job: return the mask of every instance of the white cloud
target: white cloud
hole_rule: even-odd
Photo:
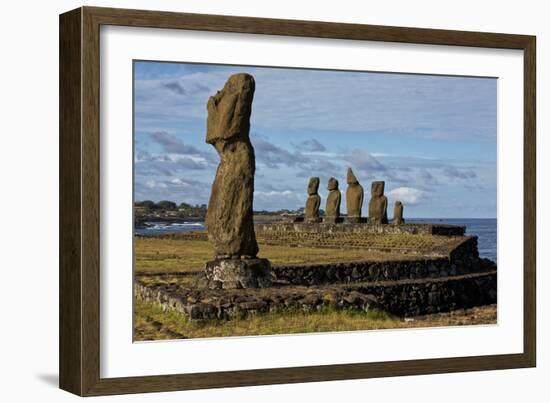
[[[153,180],[149,180],[145,182],[145,186],[151,189],[159,189],[157,188],[164,189],[168,187],[169,186],[165,183],[160,181]]]
[[[378,172],[385,171],[385,167],[371,154],[365,150],[354,149],[352,152],[349,160],[353,167],[360,171],[373,171]]]
[[[303,129],[362,132],[384,131],[394,135],[411,134],[410,129],[415,128],[419,137],[448,138],[459,136],[494,138],[496,121],[496,85],[494,80],[446,77],[341,72],[259,68],[249,67],[219,67],[214,70],[179,76],[170,81],[162,80],[136,80],[136,92],[139,102],[135,111],[142,117],[154,115],[163,119],[189,117],[202,120],[206,118],[206,104],[208,97],[221,89],[229,74],[246,71],[256,78],[256,88],[252,119],[253,126],[262,129]]]
[[[425,201],[428,197],[428,193],[424,191],[415,188],[409,187],[400,187],[387,192],[388,197],[394,200],[399,200],[405,204],[409,204],[414,205],[419,204]]]
[[[274,191],[264,192],[258,191],[255,193],[257,196],[264,197],[273,197],[288,196],[293,194],[293,192],[289,190],[284,190],[286,191]]]
[[[269,191],[265,192],[259,191],[254,191],[254,210],[278,210],[282,208],[299,208],[305,201],[298,194],[290,190],[284,190],[282,191]]]

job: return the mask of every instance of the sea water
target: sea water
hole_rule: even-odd
[[[478,237],[478,248],[480,257],[487,258],[497,263],[497,219],[475,218],[466,218],[462,219],[458,218],[454,219],[438,219],[432,218],[430,219],[410,219],[406,221],[411,223],[415,222],[422,223],[435,223],[457,225],[466,227],[466,235],[474,235]]]
[[[152,236],[157,235],[161,235],[173,233],[189,232],[191,231],[204,230],[205,228],[204,222],[200,221],[184,222],[163,222],[153,221],[149,222],[147,221],[143,223],[147,226],[146,227],[140,228],[135,228],[134,234],[139,235]]]

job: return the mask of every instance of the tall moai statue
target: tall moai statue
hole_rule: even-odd
[[[388,224],[387,211],[387,206],[388,202],[386,196],[384,196],[385,181],[374,181],[371,185],[371,198],[369,202],[368,219],[368,223],[373,224]]]
[[[394,207],[393,217],[392,222],[393,225],[400,225],[405,223],[405,221],[403,217],[403,205],[401,201],[396,201]]]
[[[346,200],[347,214],[346,221],[351,222],[361,222],[361,213],[363,202],[364,195],[364,191],[358,180],[354,174],[351,168],[348,168],[347,173],[347,182],[348,186],[346,192]]]
[[[321,200],[321,198],[318,192],[320,181],[318,177],[310,177],[307,190],[308,196],[305,207],[305,222],[320,222],[319,211]]]
[[[235,74],[228,79],[223,88],[208,100],[207,108],[208,112],[206,142],[213,145],[220,157],[220,161],[212,187],[206,215],[206,223],[209,241],[213,244],[215,260],[207,262],[205,270],[209,288],[245,288],[266,287],[271,285],[269,260],[256,258],[259,250],[255,236],[253,220],[253,200],[255,165],[255,153],[249,137],[251,109],[255,88],[254,78],[248,74]]]
[[[338,182],[335,178],[331,177],[328,182],[327,190],[329,190],[329,195],[328,193],[325,212],[324,222],[333,223],[337,222],[339,220],[340,214],[341,194],[338,188]]]

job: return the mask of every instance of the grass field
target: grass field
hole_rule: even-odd
[[[153,304],[137,300],[135,306],[135,322],[134,337],[136,341],[233,336],[248,336],[257,335],[347,331],[425,327],[435,327],[459,325],[485,324],[496,323],[496,305],[425,316],[406,320],[394,317],[383,312],[371,312],[347,311],[328,309],[324,311],[311,313],[297,312],[269,313],[264,314],[250,315],[245,318],[228,321],[215,321],[197,322],[188,320],[185,316],[174,311],[163,312],[159,307]]]
[[[214,258],[211,244],[206,240],[155,238],[135,237],[135,269],[136,273],[198,272],[204,268],[205,262]],[[402,259],[405,255],[398,253],[369,251],[362,249],[327,248],[303,247],[290,247],[282,245],[272,245],[260,243],[260,257],[268,258],[273,265],[320,263],[329,263],[365,260]]]

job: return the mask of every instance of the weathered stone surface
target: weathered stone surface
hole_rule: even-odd
[[[401,225],[405,223],[405,221],[403,217],[403,205],[400,201],[396,201],[394,207],[393,217],[392,224],[397,225]]]
[[[367,217],[352,217],[346,216],[341,219],[342,222],[349,224],[366,224],[368,219]],[[339,222],[341,222],[340,221],[336,221]]]
[[[362,186],[359,183],[351,168],[348,168],[347,175],[347,181],[348,187],[346,191],[346,198],[347,216],[346,221],[351,222],[358,222],[360,221],[364,195],[364,191]]]
[[[348,284],[359,282],[397,281],[408,279],[443,278],[451,276],[485,272],[496,270],[496,266],[493,262],[479,258],[477,250],[477,239],[473,237],[465,237],[464,241],[460,244],[450,253],[421,257],[409,257],[405,254],[402,259],[388,260],[368,260],[337,263],[326,263],[290,265],[277,265],[272,268],[272,276],[275,283],[306,286],[318,286],[341,283]]]
[[[331,177],[328,182],[327,190],[329,190],[329,193],[327,197],[324,222],[335,222],[339,219],[340,215],[341,194],[338,188],[338,182],[335,178]]]
[[[308,197],[306,202],[305,211],[305,222],[320,222],[319,213],[319,209],[321,201],[318,191],[320,181],[318,177],[312,177],[309,179],[308,190]]]
[[[271,266],[269,260],[257,258],[258,259],[220,259],[211,261],[206,264],[205,272],[206,276],[208,288],[222,288],[226,289],[237,288],[265,288],[271,286]]]
[[[160,305],[164,309],[180,312],[195,320],[223,319],[228,320],[252,313],[297,310],[313,311],[329,307],[367,311],[374,309],[380,309],[399,316],[414,316],[426,313],[443,312],[496,303],[497,297],[497,274],[496,269],[491,271],[443,278],[410,279],[396,281],[373,282],[346,284],[334,284],[316,287],[294,286],[273,287],[267,290],[233,290],[217,289],[213,290],[182,286],[176,284],[166,285],[147,285],[139,282],[135,282],[135,293],[138,298]]]
[[[214,248],[216,258],[225,258],[237,256],[255,257],[258,251],[253,222],[253,200],[255,165],[254,150],[249,138],[250,118],[255,85],[253,77],[247,74],[235,74],[229,78],[223,89],[209,99],[207,107],[208,113],[206,142],[214,146],[220,157],[220,161],[212,187],[206,218],[209,239]]]
[[[282,221],[273,223],[259,223],[255,224],[255,232],[258,239],[262,237],[264,242],[270,242],[277,238],[282,242],[288,243],[289,237],[292,239],[296,237],[311,237],[307,234],[315,234],[316,239],[324,239],[336,237],[340,238],[340,234],[405,234],[450,236],[448,237],[463,236],[465,233],[465,226],[437,224],[406,223],[399,226],[375,225],[360,223],[349,223],[345,222],[336,224],[294,222]],[[207,240],[207,233],[200,231],[194,231],[185,233],[169,234],[154,236],[166,239],[193,240]]]
[[[373,181],[371,187],[371,198],[369,203],[368,220],[369,224],[388,224],[387,211],[387,206],[388,202],[386,196],[384,196],[384,191],[385,181]]]
[[[211,288],[248,288],[267,287],[271,286],[270,265],[268,259],[257,259],[258,245],[255,236],[253,220],[253,200],[255,165],[254,150],[249,138],[250,118],[255,85],[253,77],[247,74],[235,74],[228,79],[223,89],[209,99],[207,107],[208,113],[206,142],[214,146],[220,157],[220,161],[212,188],[206,218],[208,237],[214,248],[215,260],[207,262],[205,269],[206,285]]]

